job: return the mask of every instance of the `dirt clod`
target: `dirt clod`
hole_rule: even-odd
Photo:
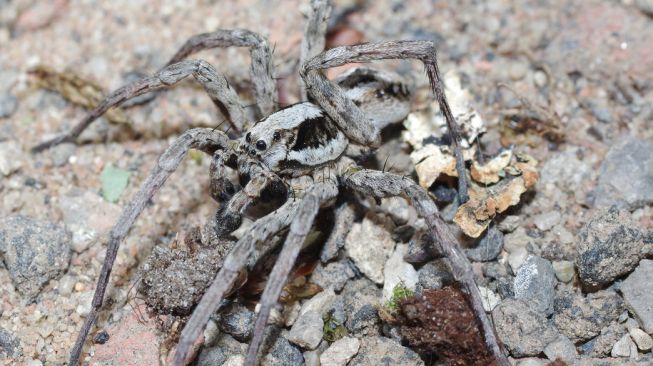
[[[446,287],[442,289],[427,289],[423,291],[421,297],[412,297],[401,302],[399,319],[401,326],[401,333],[408,341],[411,347],[415,347],[429,353],[433,353],[451,365],[495,365],[496,363],[487,349],[475,317],[462,292],[452,287]]]

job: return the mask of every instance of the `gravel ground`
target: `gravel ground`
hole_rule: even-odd
[[[365,6],[349,15],[332,42],[425,39],[436,41],[442,71],[458,72],[488,130],[479,140],[490,155],[511,144],[538,160],[539,182],[520,204],[500,217],[481,246],[492,246],[492,257],[468,250],[500,336],[516,365],[543,365],[558,358],[570,365],[652,364],[653,314],[651,310],[653,235],[653,3],[649,0],[563,1],[373,1],[335,0],[336,12],[361,2]],[[79,73],[111,91],[125,83],[133,72],[152,73],[163,64],[189,36],[219,28],[247,28],[268,37],[275,46],[275,64],[283,103],[296,102],[296,69],[306,7],[304,1],[264,2],[169,1],[157,7],[138,1],[0,1],[0,301],[0,360],[6,364],[63,364],[86,313],[105,252],[106,233],[161,153],[178,133],[192,126],[213,126],[222,119],[209,99],[191,81],[159,96],[154,102],[127,110],[132,130],[103,119],[81,138],[89,144],[60,146],[43,154],[29,154],[29,147],[56,133],[67,130],[85,114],[56,93],[37,88],[27,70],[38,65]],[[262,362],[267,365],[322,364],[375,365],[389,360],[393,364],[417,365],[433,361],[404,346],[397,329],[381,322],[375,306],[384,302],[398,278],[415,289],[438,288],[450,281],[439,260],[411,265],[402,259],[408,249],[398,227],[415,223],[414,211],[400,201],[386,220],[368,215],[355,225],[338,257],[315,268],[312,280],[326,289],[311,299],[288,307],[284,326],[269,345]],[[197,158],[184,162],[141,216],[119,252],[94,345],[85,347],[85,362],[104,365],[153,364],[165,358],[181,318],[149,314],[133,289],[139,266],[156,246],[170,246],[179,232],[204,223],[217,207],[208,197],[208,159]],[[236,303],[210,323],[197,365],[240,364],[254,309]],[[249,55],[242,48],[199,53],[227,76],[248,99]],[[547,111],[545,122],[557,121],[565,139],[547,138],[547,124],[514,134],[504,117],[525,106],[516,94]],[[109,164],[129,173],[129,183],[116,202],[108,202],[101,196],[101,174]],[[345,327],[346,337],[333,343],[320,339],[326,317]],[[389,61],[389,67],[414,75],[419,91],[426,82],[419,64]],[[355,244],[376,245],[379,256],[357,263]],[[517,93],[496,86],[504,82]],[[530,123],[514,118],[513,125]],[[465,240],[472,248],[479,240]],[[393,151],[390,142],[381,151]]]

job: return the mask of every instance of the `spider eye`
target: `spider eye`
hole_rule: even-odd
[[[278,132],[274,132],[273,136],[273,140],[275,141],[279,141],[281,137],[280,133],[277,131]]]
[[[267,146],[266,147],[266,143],[262,140],[258,140],[256,144],[257,149],[261,150],[265,150]]]
[[[251,142],[251,133],[248,132],[245,137],[246,142],[249,143]]]

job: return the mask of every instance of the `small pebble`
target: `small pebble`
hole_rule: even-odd
[[[99,332],[93,337],[93,343],[98,344],[102,344],[106,343],[109,339],[110,338],[108,333],[104,330],[103,330]]]
[[[414,291],[415,287],[418,282],[418,274],[412,265],[403,260],[404,256],[406,253],[408,245],[405,244],[401,245],[397,245],[396,249],[385,264],[384,271],[384,276],[383,299],[386,301],[390,300],[393,294],[395,287],[400,284],[408,289]]]
[[[485,262],[494,260],[500,253],[502,249],[504,236],[500,230],[493,226],[488,229],[484,237],[480,241],[477,247],[465,250],[465,253],[468,258],[473,261],[483,261]]]
[[[629,331],[630,336],[636,344],[639,350],[643,351],[647,351],[653,349],[653,338],[642,330],[638,328],[634,328]]]
[[[653,260],[643,259],[633,273],[632,273],[622,282],[620,290],[626,303],[637,318],[641,322],[643,330],[649,333],[653,333],[653,298]]]
[[[559,211],[549,211],[551,212],[546,212],[538,215],[534,217],[534,223],[539,230],[543,231],[547,231],[554,227],[555,225],[559,223],[561,219],[561,215]]]
[[[574,273],[574,263],[570,261],[561,260],[563,261],[557,261],[551,262],[557,279],[562,282],[569,283],[573,279]]]
[[[483,286],[479,286],[479,292],[481,296],[481,300],[485,311],[490,312],[501,302],[501,298],[497,295],[491,290]]]
[[[514,280],[514,291],[516,299],[520,299],[530,304],[533,309],[542,312],[548,316],[554,313],[554,291],[556,283],[555,275],[551,264],[548,260],[535,256],[529,256],[524,263],[519,269]]]
[[[335,342],[325,351],[320,356],[320,366],[345,366],[357,353],[360,347],[360,342],[357,338],[349,337],[344,337]]]
[[[519,268],[520,268],[528,256],[529,255],[528,251],[524,248],[518,248],[518,249],[511,253],[510,254],[508,258],[508,262],[513,272],[513,273],[517,273]]]
[[[353,225],[345,240],[345,247],[348,255],[353,261],[361,272],[378,284],[383,284],[384,280],[384,276],[383,271],[387,258],[392,254],[395,244],[389,232],[369,219],[365,218],[362,223]],[[368,245],[373,242],[376,245]]]
[[[324,322],[321,315],[314,311],[309,311],[298,318],[293,325],[287,337],[288,341],[293,343],[304,349],[313,350],[317,348],[322,339]]]
[[[576,348],[573,342],[563,335],[560,335],[556,340],[548,344],[544,349],[544,353],[550,361],[555,361],[557,358],[565,362],[569,365],[573,364],[578,355]]]
[[[10,94],[0,95],[0,118],[7,118],[11,116],[17,110],[18,99],[14,96]]]
[[[542,71],[542,70],[538,70],[534,72],[533,77],[534,82],[537,87],[542,88],[546,86],[548,82],[548,77],[545,72]]]
[[[5,141],[0,143],[0,173],[6,177],[20,169],[24,165],[25,155],[18,144],[14,141]]]
[[[612,357],[631,357],[633,358],[637,356],[637,347],[633,341],[630,337],[629,334],[625,334],[620,340],[615,343],[612,349],[611,354]]]
[[[528,66],[524,63],[519,62],[515,62],[513,63],[512,63],[509,69],[509,74],[510,76],[513,81],[517,81],[523,79],[526,75],[528,71]]]
[[[529,244],[533,242],[533,239],[527,235],[526,231],[523,227],[519,227],[511,233],[504,235],[504,242],[503,247],[508,253],[512,253],[519,249],[526,249]]]
[[[498,229],[503,232],[506,233],[512,232],[518,228],[521,221],[521,217],[514,215],[509,215],[504,218],[498,225]]]

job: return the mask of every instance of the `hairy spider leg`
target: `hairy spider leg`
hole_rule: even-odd
[[[380,198],[405,195],[410,199],[418,214],[425,219],[435,244],[439,246],[440,251],[445,254],[449,268],[455,280],[461,284],[469,296],[472,308],[483,330],[485,341],[500,366],[509,366],[510,364],[500,348],[493,326],[483,307],[480,293],[474,279],[472,268],[470,263],[460,248],[453,234],[440,215],[436,206],[429,196],[427,192],[412,180],[398,175],[372,170],[360,170],[343,177],[345,185],[364,194]]]
[[[309,59],[317,55],[324,50],[326,41],[327,26],[327,22],[330,16],[332,9],[329,0],[314,0],[310,2],[310,12],[308,15],[308,20],[305,25],[300,51],[300,65],[304,64]],[[302,80],[300,91],[302,100],[308,100],[308,96],[306,92],[306,88]]]
[[[201,84],[209,96],[214,102],[222,104],[228,111],[231,125],[239,132],[247,125],[246,116],[239,97],[223,75],[207,62],[202,60],[187,60],[168,66],[150,77],[143,78],[120,88],[110,94],[94,109],[90,112],[70,131],[32,147],[32,152],[39,152],[65,142],[74,142],[79,135],[94,121],[112,107],[118,106],[125,101],[148,92],[171,86],[191,75]]]
[[[338,195],[338,188],[335,182],[314,184],[305,195],[297,208],[297,213],[290,225],[290,229],[281,251],[269,277],[260,302],[261,306],[255,325],[252,339],[249,346],[244,366],[254,366],[263,337],[264,331],[270,312],[275,305],[286,282],[289,274],[309,232],[320,207]]]
[[[166,65],[170,65],[181,61],[190,55],[203,50],[215,48],[238,47],[247,47],[250,49],[251,65],[250,73],[253,86],[253,90],[261,116],[266,116],[272,113],[275,109],[274,100],[277,94],[276,89],[276,83],[273,78],[273,74],[272,51],[268,40],[264,37],[254,32],[243,29],[235,29],[231,30],[219,30],[212,32],[195,35],[188,39],[169,61]]]
[[[199,128],[189,130],[176,139],[173,143],[160,157],[147,179],[122,212],[118,221],[111,230],[105,257],[95,291],[90,312],[86,318],[74,345],[69,360],[69,365],[77,365],[85,341],[97,317],[98,312],[103,303],[104,295],[108,284],[111,271],[117,255],[120,244],[141,212],[170,175],[175,171],[183,158],[191,148],[199,149],[211,155],[217,149],[224,149],[228,144],[228,138],[224,133],[209,129]]]
[[[432,90],[445,117],[452,139],[456,160],[456,167],[458,174],[458,193],[461,204],[468,200],[467,185],[464,161],[460,147],[460,133],[459,128],[453,116],[445,95],[437,61],[437,55],[434,43],[430,41],[389,41],[391,42],[370,43],[352,46],[337,47],[326,51],[309,60],[301,66],[300,73],[306,84],[308,95],[325,110],[351,140],[364,145],[378,145],[380,138],[379,130],[346,95],[344,90],[328,79],[322,74],[321,70],[343,65],[347,63],[391,59],[416,59],[421,61],[425,66]]]

